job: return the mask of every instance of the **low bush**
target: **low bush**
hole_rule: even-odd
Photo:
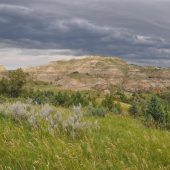
[[[101,103],[102,107],[104,107],[108,109],[110,112],[114,107],[114,97],[111,95],[106,95],[104,99],[103,99]]]
[[[114,106],[111,111],[112,113],[117,114],[121,114],[122,112],[122,107],[120,103],[118,102],[116,103],[115,101]]]
[[[134,116],[135,118],[139,113],[139,107],[137,102],[133,102],[129,108],[129,111],[130,115]]]
[[[108,110],[104,107],[100,106],[92,107],[94,106],[89,106],[87,110],[88,113],[86,114],[89,115],[103,117],[105,117],[108,112]]]

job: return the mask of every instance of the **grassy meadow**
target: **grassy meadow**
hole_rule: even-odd
[[[162,130],[149,128],[144,127],[140,120],[134,119],[127,115],[112,115],[110,114],[103,118],[87,116],[84,113],[83,119],[93,122],[97,120],[99,128],[84,132],[82,136],[73,138],[63,133],[55,134],[48,133],[48,132],[41,129],[31,129],[26,122],[16,122],[5,116],[0,116],[0,168],[3,169],[50,169],[102,169],[145,169],[170,169],[170,132]],[[64,115],[70,114],[70,109],[61,108],[56,108],[56,110],[63,111]]]

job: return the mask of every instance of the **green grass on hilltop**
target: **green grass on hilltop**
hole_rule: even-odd
[[[39,169],[44,170],[49,169],[49,170],[53,169],[82,170],[96,170],[94,169],[103,170],[113,169],[118,170],[126,169],[133,170],[137,169],[145,170],[170,169],[170,132],[153,129],[146,129],[139,120],[133,119],[127,116],[120,116],[110,115],[104,118],[86,117],[91,121],[95,121],[97,118],[100,128],[88,134],[85,134],[82,138],[74,139],[68,137],[63,134],[56,136],[51,135],[40,130],[33,130],[27,126],[24,122],[20,123],[16,123],[5,117],[0,116],[0,169],[10,169],[15,170],[22,169],[26,170]]]

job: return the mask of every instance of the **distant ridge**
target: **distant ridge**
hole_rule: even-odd
[[[125,61],[120,58],[116,57],[108,57],[92,56],[87,57],[78,58],[67,60],[63,60],[53,61],[46,65],[37,67],[31,67],[24,70],[29,73],[33,78],[33,79],[47,82],[55,85],[63,89],[80,90],[88,90],[92,89],[101,90],[111,90],[116,88],[128,91],[144,91],[157,90],[155,91],[164,90],[170,88],[170,68],[146,67],[140,66],[132,64],[129,64]]]

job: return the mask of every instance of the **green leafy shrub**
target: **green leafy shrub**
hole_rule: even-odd
[[[116,114],[121,114],[122,112],[122,107],[120,103],[118,102],[116,103],[114,103],[114,107],[112,108],[112,112]]]
[[[120,114],[122,113],[122,108],[120,103],[118,102],[114,102],[114,96],[110,95],[106,95],[104,99],[102,100],[101,105],[101,106],[105,108],[109,111],[113,113]]]
[[[9,94],[10,90],[10,86],[9,82],[6,78],[2,78],[2,80],[0,82],[0,94],[7,95]]]
[[[75,94],[71,95],[71,104],[74,105],[78,106],[80,104],[83,106],[87,106],[89,103],[88,98],[85,97],[87,96],[83,96],[78,90]]]
[[[0,95],[0,103],[4,103],[8,101],[8,98],[5,97]]]
[[[134,116],[135,118],[139,113],[139,107],[137,103],[138,102],[133,102],[130,107],[129,110],[130,115]]]
[[[111,95],[106,95],[104,99],[102,100],[101,105],[106,108],[110,111],[114,108],[114,97]]]
[[[165,108],[158,97],[154,95],[149,99],[145,112],[145,119],[147,123],[151,121],[150,120],[154,121],[157,128],[158,127],[165,127],[167,122],[167,113]]]
[[[123,91],[117,91],[115,94],[116,99],[120,101],[125,103],[129,103],[130,101],[130,100],[127,96]]]
[[[46,95],[46,93],[45,92],[37,91],[35,92],[29,97],[32,98],[34,104],[41,104],[50,103],[50,97]]]
[[[93,107],[95,106],[89,106],[87,109],[87,113],[88,111],[87,115],[97,116],[101,117],[105,117],[108,111],[105,107],[99,106]]]
[[[68,107],[70,106],[71,102],[70,95],[69,97],[68,93],[64,92],[66,93],[58,92],[59,93],[55,94],[54,99],[55,100],[54,103],[56,105]]]
[[[9,74],[7,78],[3,78],[0,82],[0,90],[1,94],[5,94],[10,96],[13,97],[17,97],[22,94],[23,87],[26,83],[26,79],[27,75],[28,74],[24,73],[22,69],[17,69],[17,70],[9,72]]]

